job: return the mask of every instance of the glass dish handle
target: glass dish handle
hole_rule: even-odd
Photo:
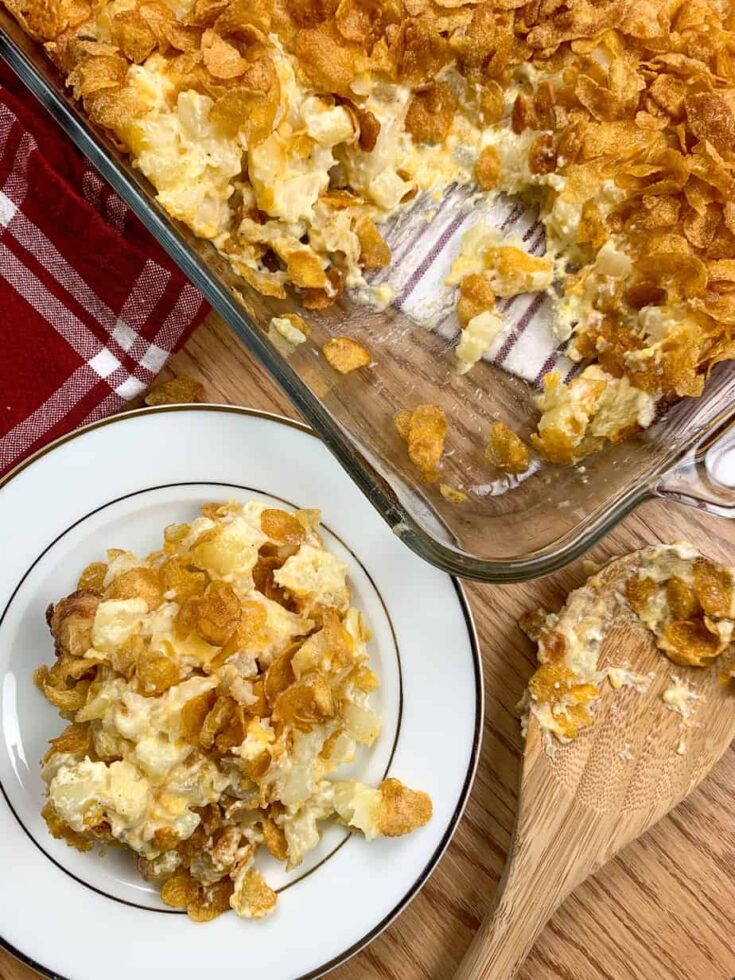
[[[689,450],[658,480],[653,489],[654,496],[676,500],[717,516],[735,518],[735,417],[731,417],[720,429]]]

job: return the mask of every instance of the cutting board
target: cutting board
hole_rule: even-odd
[[[552,918],[518,976],[520,980],[731,980],[735,975],[735,751],[732,746],[702,785],[683,804],[581,886]],[[509,846],[517,805],[517,788],[522,742],[515,708],[534,666],[533,646],[515,625],[522,612],[539,605],[558,608],[567,591],[580,585],[586,576],[579,562],[562,572],[534,582],[500,587],[470,583],[465,587],[475,616],[484,662],[486,697],[486,719],[483,750],[473,794],[458,832],[440,865],[414,902],[376,942],[330,976],[337,980],[449,980],[493,898]],[[208,400],[243,404],[294,416],[293,409],[215,314],[211,314],[171,365],[172,373],[193,375],[204,384]],[[715,558],[735,565],[735,525],[668,502],[645,504],[587,556],[599,562],[642,545],[685,538]],[[0,980],[31,980],[37,975],[0,950]]]

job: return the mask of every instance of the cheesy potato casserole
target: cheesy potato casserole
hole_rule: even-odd
[[[345,288],[383,307],[392,298],[385,284],[371,292],[370,275],[392,262],[380,226],[418,199],[440,199],[451,184],[473,185],[478,195],[517,194],[538,208],[546,233],[546,254],[539,257],[479,221],[466,235],[446,281],[457,288],[459,321],[458,368],[466,372],[481,358],[505,326],[494,300],[545,289],[555,298],[555,334],[583,371],[567,383],[552,371],[536,401],[541,417],[533,441],[535,453],[554,463],[571,463],[652,423],[658,400],[699,395],[713,366],[732,357],[735,316],[735,9],[729,0],[274,0],[2,0],[29,33],[41,40],[93,120],[110,132],[154,186],[162,207],[216,247],[251,288],[280,299],[290,287],[309,310],[331,305]],[[371,362],[352,353],[349,371]]]
[[[599,660],[601,647],[615,617],[632,617],[651,634],[658,650],[677,666],[699,668],[711,666],[729,648],[735,627],[735,569],[709,560],[687,543],[648,547],[617,560],[590,577],[584,586],[571,593],[559,614],[542,611],[525,617],[520,624],[537,644],[538,668],[532,676],[522,702],[525,725],[533,715],[546,735],[563,742],[572,740],[594,723],[595,711],[605,679],[616,689],[628,685],[644,689],[653,677],[636,675],[617,664],[600,669]],[[696,697],[681,680],[664,693],[664,704],[686,718]],[[735,664],[729,664],[722,673],[723,683],[735,678]]]
[[[142,559],[127,551],[113,550],[83,571],[76,591],[49,607],[47,616],[57,652],[54,665],[37,668],[36,684],[69,724],[42,759],[48,799],[43,811],[50,833],[82,851],[101,843],[119,845],[135,853],[141,875],[160,884],[164,903],[185,909],[197,921],[209,921],[230,907],[243,918],[263,918],[275,908],[276,896],[256,867],[256,853],[261,846],[292,870],[320,842],[320,823],[331,816],[368,838],[406,834],[431,819],[431,799],[390,777],[374,788],[332,775],[363,746],[371,746],[380,732],[380,718],[369,702],[379,680],[368,664],[368,628],[360,612],[351,606],[346,564],[324,548],[317,531],[319,511],[285,512],[254,501],[246,504],[207,504],[194,522],[166,527],[162,549]]]

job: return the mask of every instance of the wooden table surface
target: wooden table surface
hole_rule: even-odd
[[[545,930],[519,976],[521,980],[730,980],[735,977],[735,752],[732,746],[712,773],[683,804],[589,880],[563,906]],[[517,617],[530,606],[559,604],[565,592],[583,580],[580,562],[561,572],[534,582],[505,586],[466,584],[479,634],[485,670],[486,716],[482,754],[472,796],[455,837],[437,869],[414,902],[377,941],[331,975],[336,980],[444,980],[450,978],[491,900],[503,867],[516,809],[518,773],[522,747],[518,720],[513,710],[533,669],[533,649],[516,625]],[[204,382],[208,400],[234,403],[295,415],[283,396],[216,316],[212,314],[172,362],[166,374],[188,374]],[[596,561],[647,544],[686,538],[716,558],[734,563],[735,525],[668,502],[645,504],[588,554]],[[0,950],[0,980],[30,980],[37,975]]]

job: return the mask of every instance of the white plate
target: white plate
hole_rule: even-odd
[[[0,891],[0,937],[5,947],[42,973],[77,980],[137,980],[232,975],[281,980],[319,976],[351,956],[378,935],[415,896],[447,847],[464,807],[476,767],[483,712],[480,659],[470,614],[458,582],[421,561],[396,539],[325,448],[304,426],[270,415],[224,406],[172,406],[124,414],[64,437],[25,463],[0,485]],[[409,837],[369,842],[333,826],[305,866],[288,875],[275,866],[266,870],[271,883],[283,890],[274,916],[254,924],[227,913],[208,925],[195,925],[182,913],[163,907],[155,889],[141,880],[123,851],[81,854],[50,837],[40,816],[43,796],[39,762],[49,738],[60,731],[61,719],[32,685],[33,667],[53,658],[44,616],[46,604],[73,589],[78,571],[113,545],[146,553],[157,544],[164,524],[193,519],[201,502],[255,497],[322,509],[326,544],[349,562],[353,602],[363,610],[374,633],[370,655],[383,684],[375,702],[385,721],[379,741],[352,766],[356,778],[377,782],[388,773],[429,792],[435,805],[432,821]]]

